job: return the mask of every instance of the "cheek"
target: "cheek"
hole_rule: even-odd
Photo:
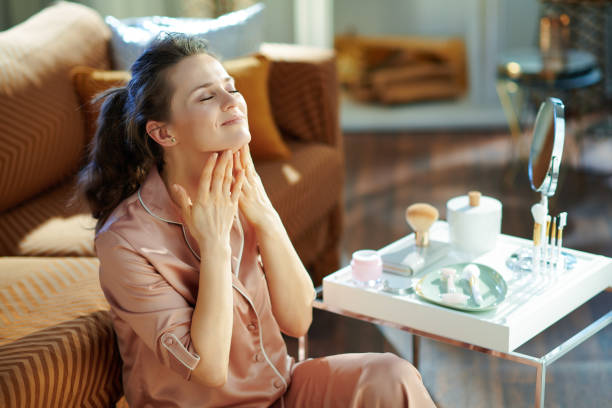
[[[245,113],[243,114],[248,115],[248,108],[245,100],[243,96],[241,94],[240,103],[240,109]]]
[[[178,133],[184,137],[190,135],[194,135],[203,131],[209,130],[214,124],[214,120],[213,116],[209,110],[199,107],[201,108],[192,109],[183,113],[182,115],[176,115],[174,122],[174,127]]]

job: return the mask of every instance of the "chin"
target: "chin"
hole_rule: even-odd
[[[250,143],[251,139],[251,137],[250,133],[247,133],[235,146],[231,148],[233,153],[235,153],[246,144]]]

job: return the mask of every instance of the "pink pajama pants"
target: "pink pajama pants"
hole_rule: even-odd
[[[343,408],[364,407],[368,408],[397,407],[435,407],[433,402],[423,383],[419,372],[408,362],[390,353],[359,353],[357,354],[344,354],[306,360],[295,365],[290,385],[283,397],[284,401],[278,400],[272,407],[279,408],[284,404],[284,408],[303,407],[329,408],[334,407]]]

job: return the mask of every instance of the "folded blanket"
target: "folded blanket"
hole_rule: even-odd
[[[338,57],[339,78],[345,88],[353,98],[362,101],[372,101],[386,103],[404,103],[422,100],[445,99],[459,96],[465,92],[467,87],[466,81],[465,47],[463,41],[457,38],[440,39],[434,38],[389,36],[377,37],[365,37],[353,35],[341,35],[336,37],[335,44]]]

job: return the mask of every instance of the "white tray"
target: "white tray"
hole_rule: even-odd
[[[505,265],[506,258],[520,246],[530,244],[528,240],[501,234],[494,250],[477,257],[468,259],[463,255],[452,252],[446,258],[431,265],[415,275],[417,279],[432,269],[459,262],[472,261],[492,267],[504,276],[509,286],[506,300],[493,311],[476,313],[457,311],[422,300],[415,294],[400,296],[373,289],[356,286],[352,281],[350,267],[345,267],[323,279],[323,302],[327,305],[413,328],[422,331],[502,352],[511,352],[571,312],[606,288],[612,285],[612,258],[587,253],[563,248],[576,257],[577,263],[574,269],[561,273],[543,272],[537,275],[523,274],[520,280],[512,279],[513,274]],[[430,238],[448,243],[448,225],[440,220],[431,228]],[[415,235],[411,234],[381,249],[381,254],[413,241]],[[397,288],[411,279],[384,272],[384,276]]]

